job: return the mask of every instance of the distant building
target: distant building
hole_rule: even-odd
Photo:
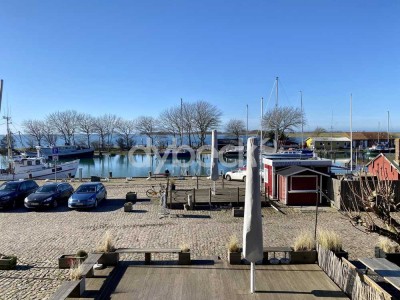
[[[395,154],[386,153],[382,153],[377,156],[369,162],[366,166],[368,169],[368,173],[375,176],[381,180],[400,180],[400,164],[399,166],[400,158],[400,139],[395,139]]]
[[[311,137],[306,140],[306,144],[308,148],[318,150],[333,150],[333,151],[345,149],[350,149],[350,144],[351,140],[349,138],[345,137]]]

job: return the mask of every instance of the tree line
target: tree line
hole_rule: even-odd
[[[222,124],[221,120],[222,112],[218,107],[208,102],[202,100],[191,103],[187,102],[165,109],[157,118],[152,116],[142,116],[129,120],[124,119],[114,114],[106,114],[96,117],[86,113],[80,113],[75,110],[57,111],[46,116],[44,120],[30,119],[22,122],[23,131],[28,137],[28,146],[30,147],[56,144],[60,138],[65,144],[86,146],[90,146],[99,149],[109,149],[114,146],[113,142],[116,136],[117,146],[122,149],[130,149],[135,143],[133,138],[135,134],[145,135],[154,144],[156,138],[160,133],[172,135],[176,139],[178,144],[182,144],[185,138],[189,146],[201,146],[205,144],[207,134],[210,130],[220,128]],[[275,132],[278,132],[278,137],[283,138],[286,131],[292,131],[304,122],[304,113],[297,108],[287,107],[276,107],[264,114],[262,122],[264,137],[275,138]],[[244,121],[240,119],[231,119],[224,125],[225,131],[237,138],[248,130]],[[98,136],[95,140],[91,137],[94,135]],[[76,137],[84,135],[84,139]]]
[[[28,137],[28,146],[32,147],[36,145],[55,145],[60,138],[65,144],[86,146],[90,146],[100,149],[109,149],[113,146],[113,140],[117,137],[116,142],[119,147],[123,149],[130,149],[134,144],[134,135],[138,134],[147,136],[153,145],[155,137],[161,133],[169,134],[176,138],[181,144],[183,138],[186,137],[190,146],[194,145],[195,136],[199,142],[199,146],[204,145],[207,132],[220,126],[222,113],[215,105],[205,101],[198,101],[193,103],[182,103],[182,105],[172,107],[165,110],[157,117],[149,116],[140,116],[134,119],[128,120],[121,118],[114,114],[106,114],[96,117],[86,113],[80,113],[75,110],[57,111],[46,116],[44,120],[32,119],[26,120],[22,122],[23,131]],[[91,136],[95,134],[97,137],[95,141]],[[78,135],[86,137],[78,140]]]

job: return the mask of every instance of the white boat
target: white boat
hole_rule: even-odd
[[[7,169],[1,169],[0,176],[0,180],[4,180],[37,179],[62,179],[75,176],[79,163],[79,159],[67,162],[59,163],[55,164],[47,163],[45,157],[28,157],[24,155],[19,156],[15,157],[9,162],[10,164]]]
[[[289,150],[281,151],[277,153],[263,153],[262,156],[263,158],[272,159],[308,159],[313,157],[315,153],[311,150],[305,149],[300,149],[298,150]]]
[[[49,159],[53,159],[53,155],[57,155],[59,159],[83,158],[92,158],[94,154],[94,149],[92,148],[88,148],[82,147],[75,145],[64,145],[66,146],[44,147],[40,147],[41,155],[48,158]],[[37,154],[34,152],[27,152],[28,157],[29,156],[34,156]]]

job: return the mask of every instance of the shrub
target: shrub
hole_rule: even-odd
[[[98,243],[97,248],[96,247],[97,252],[114,252],[115,250],[114,244],[112,239],[111,234],[109,231],[106,231],[106,232],[104,235],[102,240]]]
[[[333,231],[327,230],[322,230],[318,232],[317,242],[324,248],[335,252],[337,252],[342,251],[342,241],[339,235]]]
[[[88,253],[84,250],[78,250],[76,254],[77,257],[82,257],[86,258],[88,255]]]
[[[230,252],[239,252],[239,243],[238,239],[236,235],[232,235],[230,238],[229,243],[228,241],[227,247]]]
[[[315,241],[311,233],[302,232],[296,239],[293,247],[295,252],[296,251],[305,251],[314,250],[315,248]]]

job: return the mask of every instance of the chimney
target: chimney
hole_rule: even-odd
[[[395,144],[395,161],[398,163],[396,164],[400,164],[400,139],[398,138],[396,138],[394,142]]]

